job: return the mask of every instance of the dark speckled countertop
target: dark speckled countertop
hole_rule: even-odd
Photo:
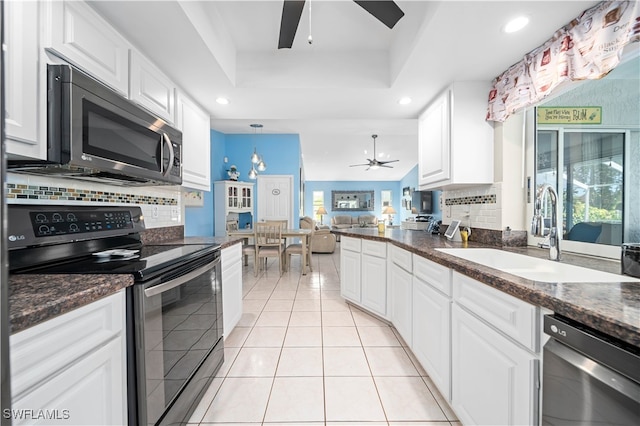
[[[10,332],[15,333],[110,295],[133,284],[134,280],[133,275],[123,274],[21,274],[9,276],[9,300]],[[153,241],[153,244],[220,244],[224,248],[240,243],[243,239],[224,237],[195,237],[177,238],[173,235],[171,239]]]
[[[372,240],[385,241],[455,270],[534,305],[541,306],[640,348],[640,282],[628,282],[625,275],[620,275],[620,282],[598,283],[577,283],[539,282],[523,278],[450,255],[434,249],[439,248],[494,248],[541,258],[547,258],[548,250],[531,247],[511,248],[503,248],[470,242],[466,243],[449,242],[446,238],[424,232],[393,229],[387,229],[382,237],[375,229],[353,228],[331,231],[340,235]],[[620,274],[620,263],[616,261],[563,253],[563,263],[571,264],[612,273]]]

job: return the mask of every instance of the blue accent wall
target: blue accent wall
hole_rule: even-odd
[[[211,142],[210,155],[212,190],[204,193],[204,205],[201,207],[185,207],[185,236],[214,236],[214,217],[213,182],[217,180],[222,180],[226,175],[223,159],[225,155],[226,139],[226,135],[215,130],[211,130],[210,135]]]
[[[381,191],[386,190],[392,190],[392,205],[398,214],[394,215],[394,224],[399,224],[399,214],[401,207],[401,191],[399,182],[395,181],[305,181],[305,190],[304,215],[313,217],[313,191],[324,191],[324,206],[328,213],[323,219],[323,224],[330,224],[331,217],[338,215],[348,215],[356,217],[365,214],[373,214],[379,219],[387,219],[387,215],[382,215]],[[354,191],[374,190],[374,211],[333,211],[331,203],[331,190]]]
[[[293,192],[293,198],[294,226],[299,222],[301,152],[298,134],[225,134],[211,129],[211,167],[212,191],[204,193],[204,207],[185,207],[185,236],[211,236],[215,235],[214,222],[216,208],[213,195],[213,182],[228,179],[227,171],[231,165],[235,165],[240,173],[238,181],[254,182],[248,176],[251,166],[250,158],[255,148],[258,154],[261,155],[267,166],[267,171],[258,173],[265,175],[292,175],[294,183]],[[242,227],[252,219],[248,213],[240,216],[239,226]],[[256,205],[257,199],[254,195],[254,219],[256,214]],[[223,161],[226,156],[229,162]]]
[[[373,214],[380,219],[387,219],[387,215],[382,215],[381,196],[381,191],[386,190],[392,190],[392,204],[397,213],[394,217],[393,223],[397,224],[409,217],[413,216],[410,211],[402,207],[402,188],[409,187],[413,189],[418,189],[418,167],[417,165],[399,181],[305,181],[305,190],[304,215],[313,217],[313,191],[324,191],[324,205],[328,212],[323,218],[323,224],[330,224],[331,218],[336,215],[343,215],[358,216],[362,214]],[[341,190],[345,191],[356,190],[374,190],[374,211],[356,211],[352,212],[338,211],[333,211],[331,204],[331,190]],[[440,220],[439,199],[440,191],[434,191],[433,197],[434,209],[433,217]]]
[[[268,166],[263,175],[293,175],[294,185],[294,227],[299,223],[301,154],[299,135],[293,134],[226,134],[211,129],[211,167],[212,191],[204,192],[204,207],[185,207],[185,236],[215,236],[214,219],[216,210],[213,194],[213,182],[228,179],[227,171],[231,165],[235,165],[240,173],[239,181],[252,181],[247,177],[251,167],[250,158],[255,148]],[[381,191],[392,190],[392,204],[397,213],[394,217],[394,225],[413,215],[402,207],[402,189],[406,187],[418,189],[418,167],[417,165],[399,181],[305,181],[303,215],[313,216],[313,191],[323,191],[325,204],[328,214],[324,216],[324,223],[329,225],[331,216],[339,214],[358,216],[362,214],[373,214],[380,219],[388,217],[382,214]],[[374,190],[374,210],[353,212],[331,211],[331,190]],[[439,203],[440,191],[433,191],[434,218],[440,219],[441,215]],[[252,219],[248,214],[240,215],[240,228]],[[228,163],[224,162],[224,157],[228,157]],[[254,219],[256,213],[254,204]]]

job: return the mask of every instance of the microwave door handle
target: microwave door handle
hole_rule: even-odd
[[[149,297],[157,295],[167,291],[184,284],[193,279],[201,275],[207,271],[214,268],[218,264],[220,263],[220,259],[217,259],[201,267],[184,275],[169,281],[168,282],[151,287],[144,290],[145,296]]]
[[[169,152],[170,157],[169,158],[169,162],[168,166],[166,170],[163,174],[164,176],[168,176],[173,166],[175,156],[173,148],[172,143],[169,137],[166,133],[162,133],[162,138],[163,142],[167,144]]]

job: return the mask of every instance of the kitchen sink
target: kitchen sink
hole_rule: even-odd
[[[446,248],[437,250],[450,255],[531,280],[545,282],[640,282],[640,280],[625,275],[610,273],[563,263],[495,249],[481,248]]]

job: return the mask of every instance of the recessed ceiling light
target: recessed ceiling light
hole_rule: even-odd
[[[216,100],[217,103],[222,105],[226,105],[230,103],[230,102],[227,98],[223,97],[218,97]]]
[[[506,24],[503,30],[507,33],[511,33],[516,32],[520,30],[526,26],[528,24],[529,20],[530,19],[525,16],[521,16],[514,19],[513,19]]]
[[[412,99],[409,97],[403,97],[397,102],[401,105],[406,105],[410,103],[411,103]]]

